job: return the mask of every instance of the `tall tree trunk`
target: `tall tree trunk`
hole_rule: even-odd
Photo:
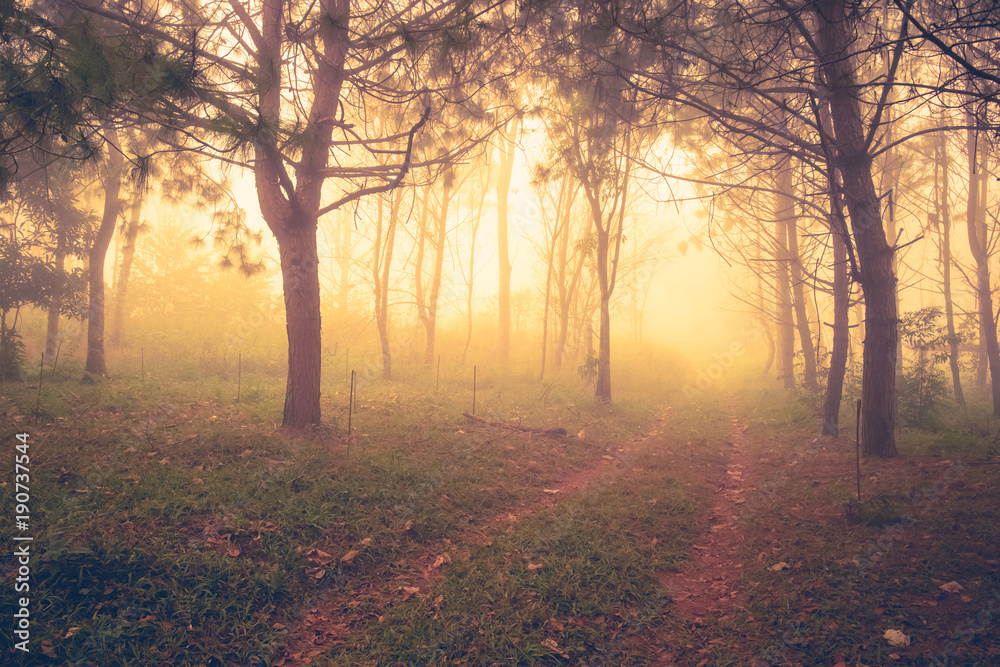
[[[416,250],[414,264],[414,292],[417,311],[417,340],[426,330],[426,322],[428,315],[427,303],[424,286],[424,260],[428,235],[428,225],[430,201],[430,196],[433,183],[425,185],[421,200],[416,237]],[[416,191],[413,198],[416,199]]]
[[[498,250],[499,272],[498,305],[498,351],[501,362],[506,364],[509,359],[511,319],[510,287],[512,268],[509,255],[509,241],[508,198],[514,162],[517,137],[520,121],[516,116],[511,122],[510,129],[501,130],[499,144],[500,168],[496,187],[498,219]]]
[[[818,390],[816,351],[811,335],[811,330],[808,317],[804,283],[805,279],[800,257],[798,238],[798,222],[794,214],[794,204],[792,204],[793,217],[789,219],[786,227],[788,234],[788,246],[790,262],[790,277],[792,285],[793,306],[795,314],[796,325],[803,354],[803,379],[805,387],[810,391],[814,392]]]
[[[592,213],[597,234],[596,260],[597,266],[597,276],[600,296],[599,309],[599,326],[597,360],[597,375],[595,385],[595,399],[599,402],[611,402],[610,351],[610,279],[608,263],[609,257],[609,230],[612,221],[601,222],[602,211],[595,203],[597,198],[592,198]]]
[[[597,364],[597,375],[595,383],[595,400],[599,402],[610,403],[612,399],[611,389],[610,300],[614,291],[628,191],[631,162],[626,162],[616,201],[618,208],[613,207],[606,220],[602,220],[604,213],[598,200],[599,187],[592,189],[589,183],[584,184],[590,207],[597,238],[596,256],[598,285],[600,298],[599,307],[599,344]],[[611,248],[612,239],[614,244],[614,251],[612,255]],[[626,137],[626,146],[630,145]]]
[[[392,379],[392,356],[389,335],[388,306],[389,285],[391,264],[394,251],[395,235],[399,210],[402,198],[402,190],[396,190],[391,195],[392,202],[388,219],[384,231],[385,237],[382,241],[383,228],[382,201],[379,202],[377,235],[374,247],[375,259],[373,263],[373,277],[375,289],[375,315],[382,355],[382,379],[387,380]]]
[[[557,276],[565,280],[567,271],[567,261],[568,231],[573,204],[575,200],[576,189],[570,187],[570,174],[566,174],[562,182],[554,216],[555,222],[547,254],[547,266],[544,299],[540,381],[545,377],[548,344],[549,314],[551,308],[553,278]],[[556,370],[560,369],[562,350],[557,351]],[[560,330],[560,346],[565,345],[565,331]],[[560,290],[565,293],[567,286],[562,283]]]
[[[89,253],[89,291],[87,356],[83,381],[92,382],[95,376],[102,377],[107,375],[104,339],[105,327],[105,287],[104,276],[106,256],[122,206],[120,199],[123,161],[117,130],[113,127],[107,126],[104,131],[108,146],[108,159],[104,187],[104,204],[101,223]]]
[[[313,96],[304,135],[308,137],[294,166],[294,182],[279,149],[277,133],[272,130],[259,133],[253,145],[255,186],[262,216],[277,240],[282,274],[288,341],[288,372],[282,427],[298,429],[320,424],[321,326],[317,227],[325,176],[344,76],[344,65],[349,42],[349,0],[319,0],[320,10],[327,19],[319,22],[315,31],[323,53],[311,73]],[[281,52],[285,30],[283,4],[280,0],[264,0],[261,9],[260,51],[256,54],[260,120],[264,128],[279,128],[282,109]]]
[[[122,260],[116,287],[116,294],[113,318],[111,340],[113,344],[117,345],[121,343],[124,321],[124,314],[129,280],[135,252],[136,241],[139,229],[143,197],[137,192],[131,207],[129,219],[122,248]]]
[[[792,191],[791,172],[787,164],[781,164],[776,167],[778,172],[775,207],[776,224],[775,228],[776,312],[777,340],[777,371],[785,389],[790,391],[795,389],[794,364],[794,321],[791,294],[791,283],[790,272],[791,258],[788,246],[788,225],[794,223],[793,202],[788,194]]]
[[[277,236],[283,284],[288,344],[288,377],[284,407],[283,427],[299,428],[320,423],[321,332],[319,262],[317,247],[317,229],[315,224],[288,224],[289,229]]]
[[[440,208],[437,223],[437,230],[434,238],[435,260],[426,307],[425,330],[425,345],[424,364],[429,366],[433,364],[434,358],[436,330],[436,323],[443,272],[443,264],[446,247],[447,223],[449,207],[453,192],[454,180],[454,172],[449,167],[444,174]]]
[[[565,223],[562,236],[559,243],[559,252],[557,278],[559,317],[559,326],[556,344],[556,354],[553,366],[554,371],[560,371],[567,356],[571,313],[577,294],[585,258],[585,253],[579,248],[572,256],[569,251],[569,243],[571,232],[570,221],[573,209],[569,208],[566,213]]]
[[[822,434],[839,436],[839,416],[846,372],[849,344],[849,286],[847,249],[841,234],[836,231],[836,222],[831,221],[831,235],[833,247],[833,284],[834,314],[832,344],[829,370],[823,408]]]
[[[59,326],[63,297],[62,293],[57,293],[48,308],[46,343],[44,354],[46,358],[53,359],[59,349]],[[66,232],[63,225],[56,224],[56,247],[54,255],[54,264],[57,272],[61,274],[65,271],[65,260],[67,253],[67,245]]]
[[[980,326],[980,340],[985,344],[992,394],[994,417],[1000,417],[1000,345],[998,345],[997,328],[993,312],[989,262],[990,256],[988,247],[985,220],[985,208],[986,178],[988,162],[986,145],[978,147],[982,157],[977,173],[977,139],[978,133],[974,130],[968,130],[969,164],[970,179],[967,212],[967,222],[970,250],[976,262],[976,288]]]
[[[898,329],[898,315],[896,301],[896,277],[893,270],[893,248],[887,240],[881,218],[880,204],[872,176],[872,159],[866,144],[866,126],[860,109],[854,77],[855,63],[850,51],[854,38],[854,19],[845,12],[845,0],[821,0],[816,4],[817,40],[824,84],[830,95],[830,107],[835,136],[836,164],[842,176],[844,197],[849,213],[859,266],[860,279],[865,299],[865,336],[863,357],[861,438],[865,454],[886,457],[895,456],[896,377],[895,372]]]
[[[935,134],[936,161],[941,175],[939,191],[937,178],[935,182],[935,199],[940,227],[941,242],[940,247],[940,259],[942,274],[942,288],[945,304],[945,312],[949,351],[949,365],[952,377],[955,401],[965,410],[964,392],[962,386],[959,365],[959,343],[955,328],[954,307],[951,288],[951,233],[950,200],[950,162],[947,150],[947,135],[942,131]]]
[[[547,264],[543,308],[542,334],[541,345],[541,359],[539,381],[544,380],[546,369],[548,341],[549,319],[549,315],[551,299],[551,291],[553,268],[550,254],[550,262]]]

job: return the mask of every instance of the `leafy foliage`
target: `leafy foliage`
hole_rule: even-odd
[[[937,323],[943,312],[937,307],[929,307],[903,314],[900,323],[900,335],[917,353],[916,362],[904,370],[898,389],[900,416],[909,426],[930,427],[933,413],[947,395],[948,389],[946,375],[936,366],[948,358],[948,353],[943,350],[949,341],[946,329]]]
[[[27,306],[47,307],[58,296],[62,297],[61,309],[67,314],[79,316],[82,308],[82,295],[86,284],[82,271],[62,272],[57,270],[55,266],[30,253],[30,246],[13,238],[0,237],[0,273],[5,279],[0,283],[0,379],[16,379],[21,377],[21,367],[24,348],[18,333],[18,315],[21,308]],[[9,314],[13,314],[13,320],[8,322]]]

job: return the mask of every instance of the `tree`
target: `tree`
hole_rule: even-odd
[[[792,3],[764,0],[746,5],[734,5],[721,12],[704,13],[700,6],[682,5],[668,8],[616,5],[611,12],[618,24],[655,49],[657,58],[630,66],[625,73],[647,97],[689,109],[691,115],[706,115],[745,155],[768,158],[777,150],[818,165],[828,160],[835,168],[850,219],[850,229],[836,229],[846,244],[852,278],[863,286],[866,321],[862,386],[863,411],[862,437],[866,453],[881,456],[895,455],[895,378],[897,337],[896,278],[893,269],[893,248],[887,240],[873,178],[874,141],[884,133],[884,116],[908,34],[906,20],[894,21],[894,25],[874,25],[873,3],[853,3],[849,11],[843,0],[822,0]],[[819,108],[829,107],[832,135],[825,134],[819,119]],[[877,52],[890,59],[888,68],[871,66]]]
[[[79,317],[84,281],[80,272],[66,272],[32,254],[37,249],[34,244],[18,237],[16,233],[16,226],[12,225],[10,236],[0,236],[0,273],[4,278],[0,283],[0,380],[22,379],[23,348],[18,331],[20,310],[27,306],[46,307],[57,302],[63,314]]]
[[[545,272],[543,308],[540,381],[545,376],[548,345],[549,317],[554,281],[558,289],[558,304],[560,323],[555,369],[559,370],[565,347],[568,323],[571,293],[579,279],[579,272],[575,272],[567,285],[568,244],[574,203],[579,190],[570,173],[564,169],[559,175],[558,195],[552,197],[551,182],[555,170],[548,168],[542,163],[535,168],[531,185],[542,205],[542,221],[545,226],[545,238],[535,246],[545,263]],[[578,267],[582,268],[583,252]],[[552,209],[547,205],[546,198],[552,205]]]
[[[143,34],[178,47],[190,47],[190,65],[199,75],[189,90],[199,104],[194,110],[181,110],[174,124],[179,144],[252,170],[261,213],[279,248],[288,339],[288,366],[283,427],[304,428],[320,422],[321,324],[317,240],[319,218],[361,197],[391,191],[402,184],[413,167],[413,139],[425,125],[458,100],[471,106],[484,84],[480,74],[511,29],[506,15],[491,4],[445,2],[428,5],[327,0],[309,3],[286,0],[263,0],[253,3],[221,3],[143,6],[127,12],[88,8],[128,27],[141,26]],[[405,132],[391,133],[365,110],[369,104],[392,103],[407,120]],[[165,19],[172,10],[187,16],[181,24]],[[386,67],[396,67],[398,75],[389,79],[382,76]],[[199,131],[197,142],[183,143],[184,135]],[[198,26],[193,44],[187,25]],[[436,164],[452,158],[432,158]]]
[[[887,240],[881,216],[880,198],[876,192],[872,175],[871,139],[878,124],[871,125],[864,119],[856,91],[855,73],[857,65],[852,54],[853,30],[857,29],[856,13],[848,12],[844,0],[823,0],[815,5],[817,55],[822,83],[827,87],[834,135],[832,139],[833,153],[843,184],[843,196],[850,215],[852,229],[858,256],[858,279],[864,292],[866,330],[862,384],[862,418],[861,435],[866,453],[888,458],[896,454],[895,438],[897,323],[896,277],[893,268],[894,249]],[[901,38],[906,37],[906,24],[904,20]],[[886,89],[892,85],[891,76],[885,83]],[[881,113],[881,106],[876,106],[876,113]]]
[[[965,401],[959,366],[959,338],[956,332],[951,277],[952,259],[951,240],[950,161],[947,146],[947,134],[940,132],[935,135],[934,149],[935,153],[934,204],[935,210],[931,223],[938,227],[940,237],[939,252],[939,260],[942,276],[942,291],[944,299],[949,363],[956,402],[964,409]]]
[[[628,208],[633,164],[648,135],[643,129],[643,111],[637,100],[636,92],[621,77],[615,58],[626,59],[634,45],[626,34],[616,28],[614,22],[587,6],[571,15],[573,24],[560,58],[549,63],[557,104],[548,108],[548,133],[556,153],[576,179],[586,202],[595,239],[593,259],[599,295],[599,340],[594,398],[600,402],[611,402],[611,300],[617,280],[625,216]]]
[[[124,160],[116,128],[108,123],[104,129],[108,153],[102,169],[104,199],[103,210],[99,226],[88,251],[88,286],[89,302],[87,314],[88,329],[87,352],[83,381],[92,383],[96,378],[107,375],[104,339],[105,307],[105,289],[104,274],[106,257],[122,207],[120,197],[123,175]]]
[[[517,138],[520,127],[520,118],[516,115],[510,123],[509,128],[505,126],[498,135],[499,168],[496,186],[497,202],[499,283],[498,292],[498,349],[501,361],[505,363],[509,360],[511,321],[510,286],[512,268],[509,253],[509,243],[508,200],[515,156]]]
[[[405,194],[404,190],[398,189],[389,194],[389,212],[387,217],[384,216],[384,195],[379,195],[377,206],[376,236],[373,245],[372,273],[375,298],[375,316],[382,356],[382,378],[386,380],[392,379],[392,350],[389,337],[389,312],[388,314],[391,267],[395,245],[395,239],[401,203]]]

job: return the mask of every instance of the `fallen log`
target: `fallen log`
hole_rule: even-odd
[[[496,428],[500,428],[537,435],[558,438],[563,438],[568,435],[566,430],[560,427],[552,428],[544,428],[525,426],[518,424],[513,424],[506,422],[494,422],[463,412],[464,417],[473,422]]]

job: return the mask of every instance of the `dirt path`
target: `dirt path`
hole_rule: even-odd
[[[690,622],[700,624],[702,617],[713,615],[723,619],[739,601],[740,595],[737,582],[741,575],[740,561],[732,556],[744,538],[739,514],[755,479],[755,466],[747,451],[746,428],[734,418],[729,439],[731,450],[724,470],[714,469],[707,474],[705,482],[715,489],[715,499],[709,512],[710,526],[693,547],[692,560],[681,572],[658,572],[656,578],[664,590],[671,596],[674,608]],[[669,661],[660,664],[674,664]]]
[[[566,470],[535,491],[528,499],[481,518],[477,523],[480,529],[467,529],[452,539],[440,540],[394,564],[387,565],[345,582],[332,582],[312,596],[306,605],[304,619],[294,627],[289,628],[284,647],[272,663],[272,667],[297,667],[311,664],[312,659],[334,646],[345,642],[348,636],[361,630],[392,607],[416,595],[427,595],[444,576],[444,566],[468,547],[487,544],[498,531],[511,531],[518,522],[580,493],[593,485],[615,468],[617,450],[603,453],[584,468]],[[657,418],[650,433],[637,437],[634,442],[640,442],[655,436],[663,418]]]

